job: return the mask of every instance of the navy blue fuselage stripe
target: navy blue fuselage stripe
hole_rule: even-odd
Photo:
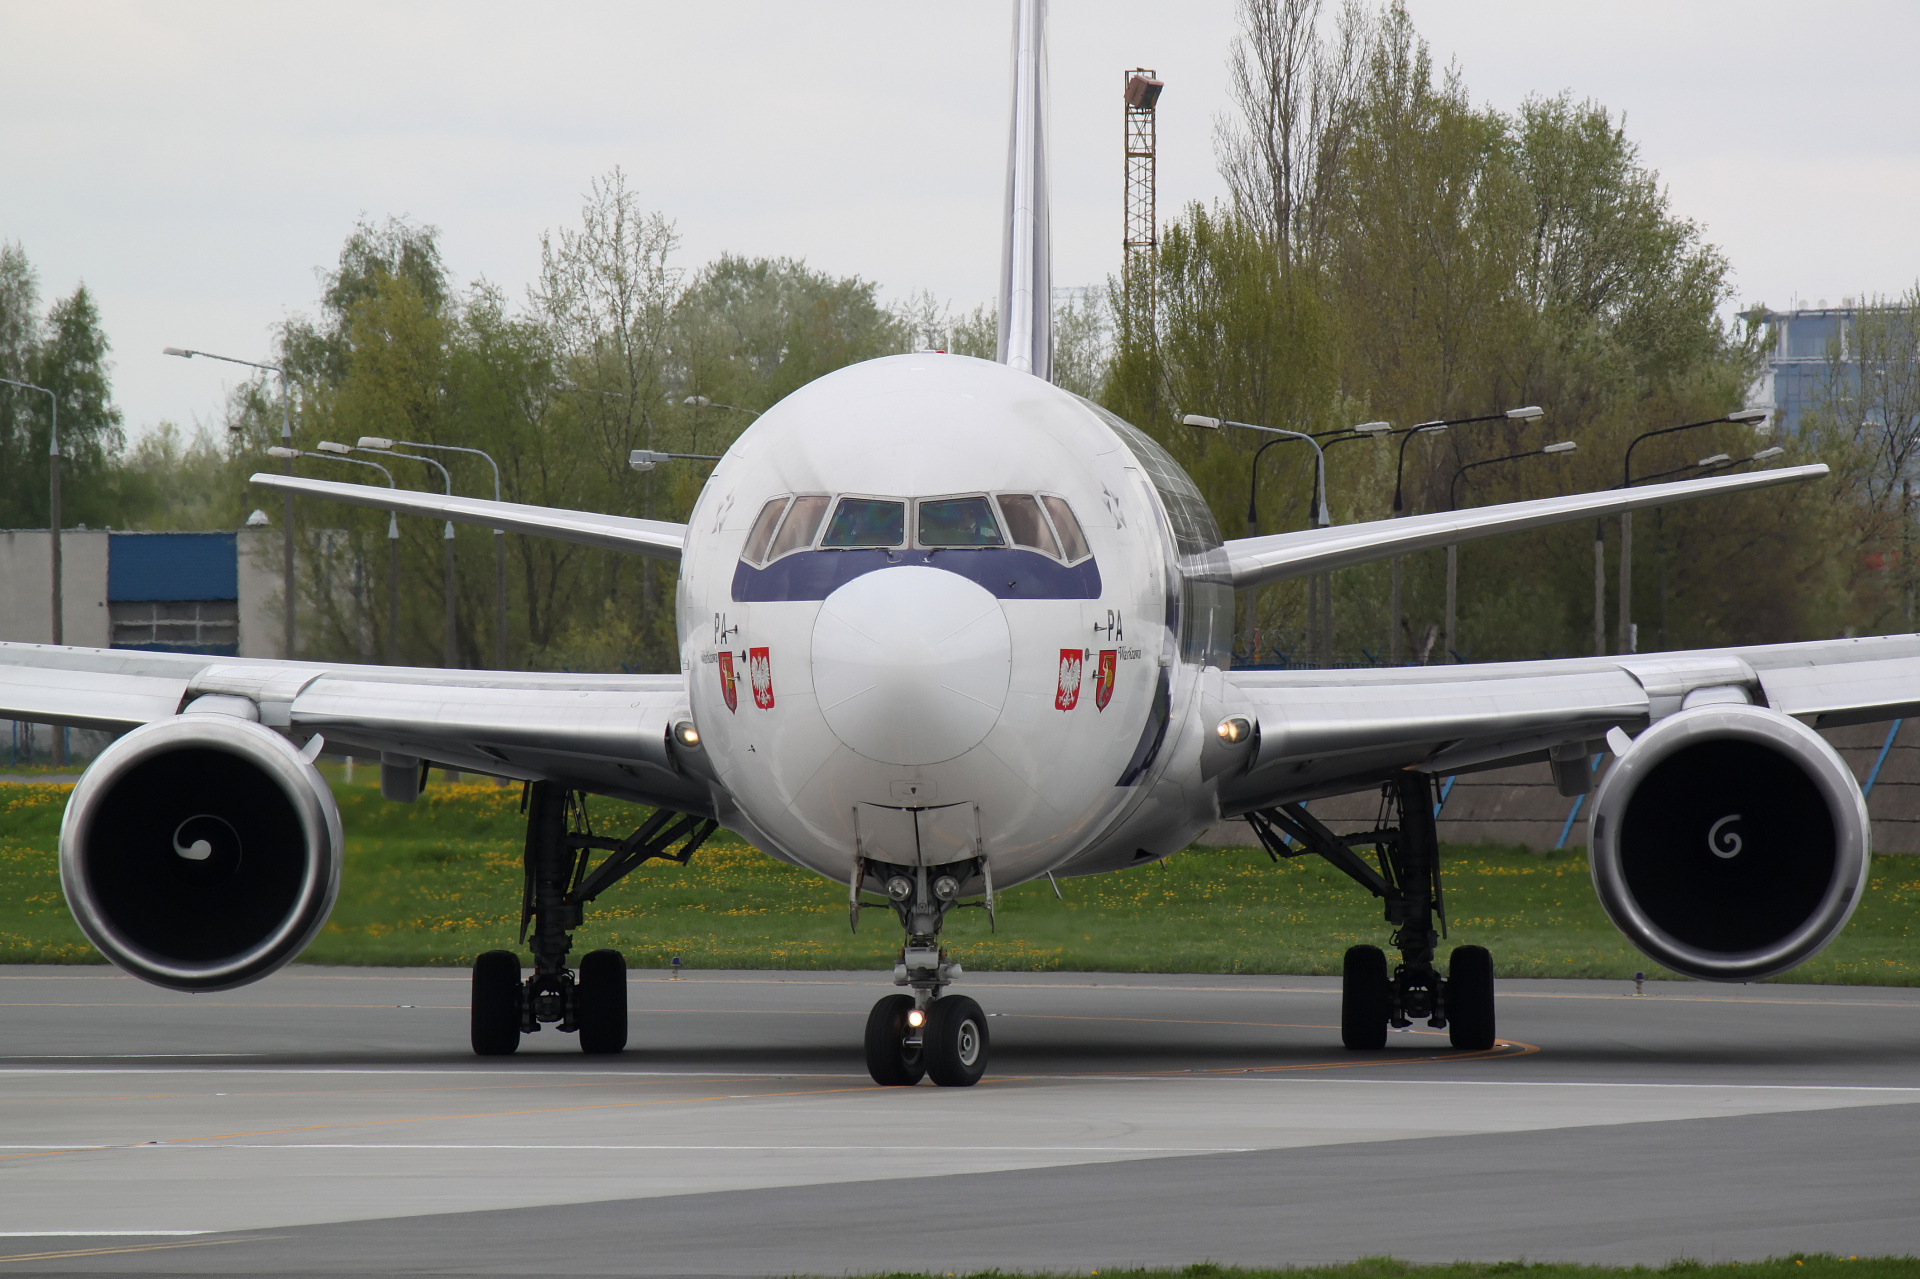
[[[759,570],[741,560],[732,583],[732,599],[737,602],[823,600],[841,585],[867,573],[900,566],[921,565],[946,570],[975,582],[1001,599],[1099,599],[1102,579],[1092,557],[1070,567],[1031,550],[1000,548],[906,549],[811,550],[790,554]]]

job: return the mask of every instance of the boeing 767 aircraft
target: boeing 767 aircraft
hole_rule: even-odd
[[[1478,946],[1440,955],[1435,779],[1466,770],[1546,758],[1564,794],[1587,791],[1593,753],[1619,755],[1588,807],[1593,884],[1613,922],[1654,961],[1696,978],[1746,982],[1790,970],[1835,937],[1860,899],[1869,863],[1862,792],[1815,727],[1920,713],[1920,636],[1617,657],[1352,671],[1233,671],[1227,646],[1234,591],[1493,534],[1815,478],[1826,468],[1808,466],[1224,542],[1195,484],[1146,433],[1051,383],[1043,0],[1018,0],[998,361],[926,353],[873,360],[824,376],[765,412],[720,459],[685,525],[262,474],[251,482],[304,495],[579,542],[677,562],[678,674],[578,675],[378,667],[0,644],[0,716],[122,732],[76,784],[60,835],[63,888],[86,936],[127,972],[175,990],[221,990],[261,979],[295,957],[323,925],[336,895],[343,839],[335,801],[312,761],[322,746],[380,756],[386,797],[413,800],[427,763],[529,782],[525,871],[533,970],[507,950],[480,955],[472,973],[472,1048],[511,1054],[524,1033],[555,1024],[592,1053],[619,1052],[628,1040],[624,960],[608,949],[568,958],[595,895],[649,857],[684,858],[721,825],[775,857],[847,885],[850,912],[891,911],[905,934],[890,994],[875,1004],[864,1035],[867,1066],[879,1084],[971,1085],[988,1067],[988,1023],[940,941],[950,911],[1034,878],[1118,871],[1169,856],[1222,817],[1245,815],[1274,854],[1323,856],[1382,899],[1397,959],[1360,945],[1346,955],[1341,1036],[1349,1049],[1380,1049],[1390,1028],[1423,1019],[1469,1051],[1495,1043],[1492,963]],[[1380,826],[1361,836],[1334,835],[1304,801],[1364,789],[1383,794]],[[575,797],[589,792],[652,805],[652,819],[620,840],[585,831]]]

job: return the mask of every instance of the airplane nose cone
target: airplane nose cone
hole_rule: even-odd
[[[812,676],[822,714],[837,737],[857,753],[884,764],[930,765],[956,757],[981,742],[1000,716],[1010,682],[1010,635],[999,600],[976,583],[940,569],[910,565],[867,573],[836,589],[823,603],[812,637]]]

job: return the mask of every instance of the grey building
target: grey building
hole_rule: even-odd
[[[1750,406],[1770,409],[1774,427],[1795,431],[1804,412],[1822,403],[1831,379],[1838,376],[1857,386],[1858,370],[1850,361],[1846,340],[1854,312],[1853,299],[1849,298],[1838,308],[1819,306],[1777,312],[1763,306],[1742,314],[1742,318],[1760,323],[1766,329],[1765,364],[1748,398]],[[1830,360],[1835,353],[1841,358],[1837,368]]]

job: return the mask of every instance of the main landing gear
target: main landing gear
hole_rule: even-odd
[[[1396,927],[1390,943],[1400,951],[1400,962],[1391,971],[1380,948],[1361,944],[1345,952],[1342,979],[1342,1040],[1347,1049],[1383,1049],[1389,1028],[1404,1029],[1421,1017],[1433,1028],[1445,1028],[1455,1049],[1486,1052],[1495,1044],[1493,973],[1489,952],[1479,946],[1459,946],[1452,951],[1444,978],[1435,965],[1436,949],[1445,929],[1432,777],[1405,770],[1384,785],[1381,817],[1373,831],[1349,836],[1335,835],[1297,803],[1249,813],[1249,822],[1269,854],[1277,858],[1312,853],[1324,858],[1384,901],[1386,921]],[[1353,851],[1356,846],[1373,845],[1380,867],[1376,870]]]
[[[881,1086],[912,1086],[929,1077],[939,1086],[973,1086],[984,1074],[991,1051],[986,1016],[977,1002],[968,997],[941,993],[963,972],[959,963],[950,962],[936,940],[944,919],[976,877],[985,888],[984,907],[992,914],[991,878],[983,857],[935,867],[910,867],[860,860],[850,892],[850,912],[856,924],[861,906],[858,895],[863,887],[884,894],[909,935],[893,974],[896,985],[912,987],[913,994],[893,994],[880,999],[869,1013],[864,1042],[869,1075]]]
[[[662,809],[624,840],[593,834],[583,796],[548,782],[529,783],[522,805],[527,817],[521,941],[526,942],[531,930],[534,971],[523,980],[519,955],[503,949],[479,955],[472,970],[471,1043],[476,1055],[495,1056],[516,1052],[522,1035],[552,1024],[565,1033],[578,1033],[582,1051],[592,1054],[619,1053],[628,1039],[625,962],[618,950],[602,949],[583,955],[576,972],[565,965],[573,931],[582,925],[585,904],[646,860],[657,858],[684,864],[717,827],[714,821]],[[596,867],[588,865],[594,849],[609,853]]]

